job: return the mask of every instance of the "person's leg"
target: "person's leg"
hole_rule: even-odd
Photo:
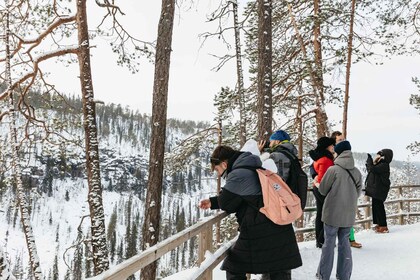
[[[334,258],[334,254],[335,242],[338,230],[339,228],[324,224],[324,228],[325,240],[322,250],[321,256],[317,272],[319,279],[325,280],[329,280],[333,266]],[[348,239],[348,234],[347,237]]]
[[[350,227],[343,228],[338,228],[338,248],[337,271],[337,278],[341,280],[349,280],[351,276],[352,270],[352,254],[350,245],[349,241]]]
[[[291,270],[287,270],[278,272],[272,273],[270,273],[270,280],[292,280],[291,275]]]
[[[377,224],[378,226],[378,202],[381,202],[377,200],[378,199],[372,198],[372,214],[373,224]]]
[[[349,242],[350,240],[350,246],[356,248],[361,248],[362,246],[362,244],[355,241],[355,232],[354,227],[351,227],[350,232]]]
[[[378,200],[377,202],[378,206],[378,225],[382,227],[387,227],[386,214],[384,205],[383,201]]]
[[[313,193],[316,201],[316,211],[315,227],[316,241],[317,247],[321,248],[323,243],[324,243],[324,232],[322,218],[322,211],[323,205],[325,198],[322,194],[319,193],[318,188],[314,187],[313,189]]]
[[[351,227],[350,231],[349,240],[350,242],[355,241],[355,237],[354,234],[355,232],[353,227]]]
[[[237,273],[226,271],[226,280],[247,280],[246,274],[244,273]]]

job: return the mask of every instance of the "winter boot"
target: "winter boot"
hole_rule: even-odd
[[[375,231],[377,232],[375,233],[389,233],[389,228],[388,230],[387,226],[378,226]]]
[[[362,248],[362,244],[355,241],[350,241],[350,243],[351,247],[358,248]]]

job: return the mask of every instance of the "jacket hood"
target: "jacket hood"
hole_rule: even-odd
[[[271,152],[277,152],[283,150],[281,149],[285,149],[292,153],[292,154],[297,155],[297,149],[292,143],[288,142],[287,143],[283,143],[276,146],[271,149]]]
[[[253,155],[252,153],[248,152],[237,152],[228,162],[227,174],[228,173],[234,169],[244,167],[253,167],[257,168],[262,166],[262,163],[259,156]]]
[[[346,169],[353,169],[355,166],[355,164],[353,156],[351,151],[349,150],[345,150],[334,160],[334,164],[337,165],[338,165]]]
[[[384,157],[384,161],[388,163],[388,164],[391,163],[391,162],[393,158],[393,151],[390,149],[383,149],[379,151],[378,154],[381,153]]]
[[[309,151],[309,155],[313,161],[317,161],[319,159],[323,157],[327,157],[333,160],[334,158],[334,156],[327,150],[326,149],[322,150],[314,149]]]

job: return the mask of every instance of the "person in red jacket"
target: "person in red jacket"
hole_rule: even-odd
[[[314,161],[313,166],[311,173],[313,179],[313,193],[315,197],[317,210],[315,223],[316,245],[318,248],[322,248],[324,241],[324,236],[323,223],[321,219],[322,215],[322,210],[325,197],[318,192],[318,187],[325,173],[329,167],[334,165],[334,146],[335,142],[332,138],[326,137],[322,137],[317,140],[317,145],[315,149],[308,152],[310,156]]]

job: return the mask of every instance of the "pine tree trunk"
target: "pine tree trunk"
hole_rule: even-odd
[[[317,136],[321,137],[329,134],[328,118],[326,113],[325,108],[324,102],[320,93],[319,88],[317,85],[317,78],[307,54],[305,44],[301,35],[300,34],[293,12],[292,5],[288,3],[289,14],[296,33],[297,39],[299,42],[304,59],[307,63],[306,64],[307,70],[309,74],[309,77],[315,99],[316,108],[315,113],[316,124]]]
[[[76,21],[78,32],[78,36],[79,50],[78,57],[80,73],[81,91],[82,95],[85,138],[86,162],[88,186],[89,187],[88,200],[90,210],[92,250],[94,269],[95,276],[105,271],[109,268],[108,251],[106,240],[105,227],[105,221],[102,197],[102,189],[100,175],[99,155],[94,94],[91,71],[88,28],[86,6],[86,0],[77,0],[77,16]]]
[[[258,99],[257,107],[258,117],[258,121],[257,126],[259,139],[267,139],[272,130],[272,54],[272,0],[258,0],[258,73],[257,77]]]
[[[10,8],[9,1],[7,0],[5,3],[7,11],[5,14],[5,29],[6,33],[4,37],[5,43],[6,64],[5,75],[6,84],[8,88],[7,92],[9,97],[10,132],[12,149],[12,169],[16,182],[18,198],[18,203],[21,214],[21,221],[27,245],[29,255],[30,267],[34,280],[39,280],[43,279],[34,236],[30,221],[29,207],[24,192],[22,180],[22,172],[19,159],[19,144],[17,139],[16,116],[13,92],[11,89],[12,84],[11,75],[11,67],[10,62],[11,58],[10,45],[10,41],[11,33],[9,25],[10,15]]]
[[[152,130],[150,150],[148,184],[145,206],[145,219],[144,217],[142,248],[144,250],[151,246],[155,245],[158,241],[160,230],[160,217],[164,159],[166,132],[167,104],[169,75],[172,38],[175,4],[175,0],[162,0],[162,4],[160,20],[158,26],[158,34],[156,50],[153,95],[152,118]],[[141,279],[156,279],[156,274],[157,262],[154,262],[143,269],[141,273]]]
[[[240,126],[239,133],[239,143],[241,147],[245,144],[246,140],[246,121],[245,106],[244,85],[243,76],[241,47],[240,34],[239,22],[238,17],[238,6],[237,2],[232,2],[234,18],[235,41],[236,57],[237,83],[237,94],[239,106],[239,122]]]
[[[320,12],[319,4],[319,0],[314,0],[314,25],[313,29],[314,39],[313,41],[315,58],[315,82],[321,99],[321,103],[325,101],[324,92],[323,82],[322,51],[320,35],[321,35],[321,26],[320,28],[321,22],[319,16],[319,10]]]
[[[352,0],[351,7],[350,28],[349,32],[348,47],[348,52],[346,70],[345,92],[343,108],[343,117],[342,132],[344,136],[345,140],[347,137],[347,128],[348,112],[349,92],[350,78],[351,60],[352,62],[353,37],[354,33],[353,32],[354,22],[355,12],[356,0]]]

